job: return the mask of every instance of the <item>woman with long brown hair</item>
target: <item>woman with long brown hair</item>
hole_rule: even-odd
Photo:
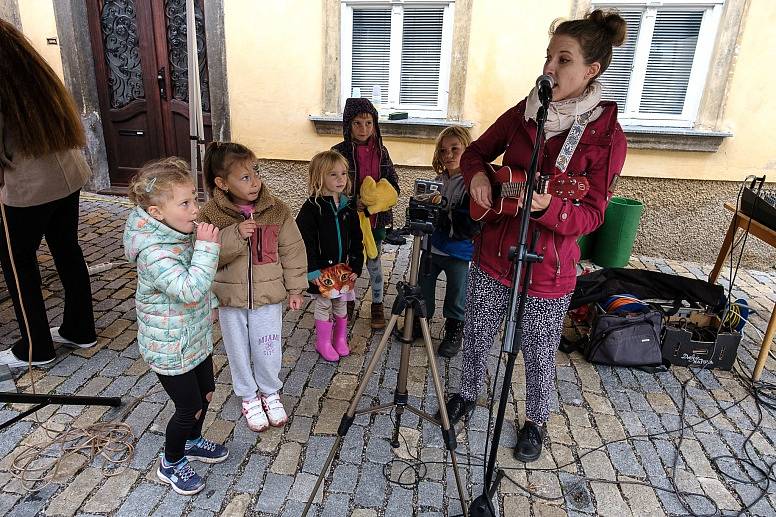
[[[54,72],[23,34],[7,22],[0,20],[0,199],[4,221],[0,238],[0,259],[7,288],[11,296],[22,337],[10,349],[0,352],[0,364],[16,367],[48,364],[56,358],[53,341],[80,348],[92,346],[97,343],[88,271],[78,241],[79,194],[91,173],[80,149],[85,145],[85,135],[74,101]],[[36,253],[44,236],[65,290],[63,325],[49,329]]]

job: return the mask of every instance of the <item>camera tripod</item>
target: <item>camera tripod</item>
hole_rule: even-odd
[[[306,504],[302,516],[306,516],[340,445],[356,416],[396,408],[396,415],[391,444],[395,449],[399,446],[399,433],[403,412],[407,410],[425,420],[440,425],[446,448],[449,451],[463,514],[468,515],[464,489],[458,467],[455,451],[457,446],[455,432],[449,421],[442,387],[432,346],[426,314],[425,304],[420,288],[417,284],[419,268],[422,236],[425,230],[413,230],[413,248],[411,260],[409,282],[399,282],[397,286],[398,293],[392,308],[392,315],[381,340],[369,363],[364,376],[358,386],[355,395],[341,420],[337,433],[337,437],[323,466],[319,476]],[[411,332],[413,317],[417,313],[422,331],[424,344],[439,407],[440,420],[408,404],[407,382],[410,354],[410,343],[402,342],[399,373],[392,403],[372,406],[364,409],[357,409],[360,400],[389,340],[396,325],[398,318],[405,311],[404,337]]]

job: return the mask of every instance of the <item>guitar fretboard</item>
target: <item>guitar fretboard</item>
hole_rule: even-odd
[[[523,196],[526,186],[526,182],[509,182],[501,185],[501,197],[520,198]]]
[[[527,183],[528,182],[509,182],[501,184],[501,197],[519,198],[523,197]],[[543,194],[547,192],[547,183],[540,181],[536,188],[536,193]]]

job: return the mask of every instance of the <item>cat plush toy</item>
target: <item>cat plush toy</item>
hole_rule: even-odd
[[[321,270],[319,278],[319,290],[321,295],[327,298],[332,299],[338,298],[347,293],[354,291],[355,282],[349,278],[353,270],[346,264],[341,263]]]

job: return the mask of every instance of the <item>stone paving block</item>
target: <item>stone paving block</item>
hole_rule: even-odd
[[[143,470],[147,469],[149,465],[158,460],[160,452],[163,450],[165,440],[164,436],[150,432],[146,432],[140,438],[135,445],[135,449],[134,456],[131,463],[132,468]]]
[[[288,495],[289,502],[307,502],[315,485],[318,476],[310,474],[300,473],[296,477]],[[314,499],[314,503],[321,503],[323,499],[323,494],[324,490],[322,485],[318,490]]]
[[[224,510],[220,515],[222,517],[243,517],[245,514],[250,504],[250,495],[246,494],[237,494],[232,497]]]
[[[331,494],[324,499],[322,511],[320,512],[319,517],[340,517],[350,514],[349,507],[350,509],[350,496],[345,494]]]
[[[328,489],[329,492],[338,492],[352,494],[358,480],[359,471],[357,465],[344,464],[340,463],[335,465],[334,472],[330,477],[331,483]],[[310,474],[317,477],[318,474]]]
[[[216,512],[220,509],[226,496],[227,491],[233,482],[233,477],[211,473],[207,473],[204,477],[206,485],[204,490],[194,497],[192,503],[195,507]]]
[[[358,483],[356,487],[354,501],[357,506],[366,507],[382,507],[384,498],[386,493],[386,481],[383,475],[382,466],[368,461],[361,465],[361,472]]]
[[[262,481],[266,470],[269,464],[270,457],[258,454],[252,454],[241,475],[235,484],[234,489],[238,491],[254,494],[260,491],[262,487]]]
[[[620,473],[630,476],[641,477],[645,477],[646,473],[639,463],[630,445],[624,442],[611,443],[607,445],[609,456],[616,470]]]
[[[641,516],[663,516],[665,513],[660,504],[653,489],[639,484],[626,483],[629,481],[640,481],[635,479],[626,477],[622,477],[619,481],[624,481],[620,486],[627,502],[633,514]]]
[[[587,482],[584,478],[565,472],[560,472],[559,477],[564,495],[566,506],[569,510],[569,513],[575,512],[590,513],[595,513],[595,508],[593,499]]]
[[[46,509],[46,515],[69,516],[74,515],[85,499],[89,494],[102,480],[102,475],[98,469],[91,468],[87,468],[80,473],[72,482],[67,485],[63,491],[53,499]]]
[[[98,513],[109,512],[118,508],[122,500],[127,494],[139,476],[139,472],[131,469],[127,469],[118,474],[108,478],[105,482],[87,501],[83,508],[85,512]]]
[[[40,515],[49,498],[61,487],[57,484],[53,483],[46,486],[37,492],[27,493],[18,500],[12,511],[13,517],[31,517]]]
[[[268,473],[255,506],[253,507],[257,511],[273,514],[277,514],[282,506],[293,483],[294,478],[290,476]]]
[[[418,486],[418,504],[421,506],[430,507],[436,509],[443,509],[444,489],[443,484],[430,481],[421,480]]]
[[[286,439],[296,441],[303,444],[307,442],[310,435],[312,423],[312,418],[303,416],[293,415],[291,422],[288,426],[288,430],[286,433]]]
[[[249,455],[250,446],[242,442],[228,441],[223,443],[229,453],[228,458],[224,461],[216,464],[212,464],[209,469],[209,473],[231,476],[236,477],[235,474],[243,463],[247,462]]]
[[[156,506],[166,490],[163,486],[145,483],[143,483],[131,491],[124,503],[116,514],[116,517],[133,517],[139,515],[149,515],[154,507]]]
[[[288,442],[281,445],[280,449],[271,466],[270,471],[277,474],[293,475],[297,472],[299,460],[300,460],[302,447],[299,443],[293,442]]]
[[[590,478],[603,479],[611,481],[616,481],[616,477],[614,468],[607,454],[604,450],[595,450],[591,451],[580,451],[581,462],[585,475]]]
[[[630,509],[625,502],[617,485],[602,483],[590,482],[591,488],[596,500],[597,514],[603,517],[617,517],[633,515]]]
[[[163,408],[158,404],[142,402],[141,401],[125,420],[125,423],[129,425],[135,436],[141,436],[145,431],[161,410]]]
[[[0,493],[0,515],[4,515],[10,511],[15,505],[20,498],[20,496],[16,494]]]
[[[740,508],[740,504],[727,488],[716,478],[711,478],[699,477],[698,480],[705,493],[714,500],[720,510],[737,510]]]

